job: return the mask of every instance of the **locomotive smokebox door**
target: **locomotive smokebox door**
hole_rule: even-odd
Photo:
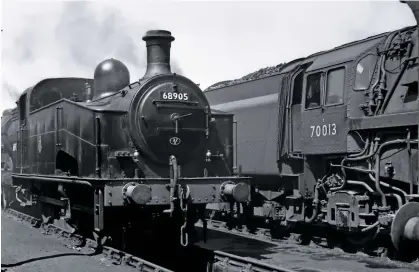
[[[141,90],[136,93],[130,107],[129,113],[130,123],[130,131],[134,144],[150,159],[161,164],[167,164],[167,159],[173,154],[182,165],[190,160],[194,150],[204,144],[208,131],[209,106],[205,96],[196,84],[185,77],[170,73],[170,51],[171,43],[174,39],[169,31],[157,30],[148,32],[143,38],[147,45],[147,70],[143,78]]]
[[[346,87],[346,77],[345,75],[346,67],[342,65],[324,70],[319,70],[315,67],[317,62],[314,62],[312,66],[306,71],[308,74],[305,79],[304,84],[304,89],[302,119],[302,152],[306,154],[325,154],[346,152],[347,148],[347,143],[346,106],[344,102],[344,95]],[[311,73],[312,69],[317,69]]]

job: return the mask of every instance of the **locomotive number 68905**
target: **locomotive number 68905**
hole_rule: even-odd
[[[161,99],[166,100],[179,100],[188,101],[189,98],[188,93],[184,93],[168,92],[161,92]]]

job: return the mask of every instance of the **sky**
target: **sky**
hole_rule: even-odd
[[[142,38],[148,29],[163,29],[171,31],[176,40],[172,44],[171,58],[172,70],[189,78],[203,89],[219,81],[235,79],[267,66],[272,66],[376,34],[416,24],[414,17],[407,5],[396,1],[309,1],[244,2],[234,1],[191,1],[187,2],[171,1],[96,1],[92,2],[68,1],[33,1],[1,0],[1,22],[1,111],[14,106],[19,94],[42,79],[50,77],[93,77],[95,66],[103,60],[112,57],[126,63],[133,83],[144,75],[146,64],[146,48]]]

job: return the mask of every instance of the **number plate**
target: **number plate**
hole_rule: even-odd
[[[180,93],[172,92],[161,92],[160,95],[160,99],[165,100],[174,100],[183,101],[187,101],[189,100],[189,96],[188,93],[184,93],[178,92]]]
[[[335,123],[331,123],[333,124],[326,124],[314,126],[310,126],[311,132],[311,138],[316,137],[333,136],[337,134],[337,127]]]

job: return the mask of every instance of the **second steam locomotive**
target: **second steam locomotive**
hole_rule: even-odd
[[[198,219],[203,218],[206,204],[225,202],[248,202],[250,194],[249,178],[233,175],[233,115],[211,109],[207,100],[199,86],[184,76],[172,73],[170,69],[170,47],[174,38],[170,32],[162,30],[148,31],[143,38],[147,46],[147,71],[139,81],[131,83],[128,69],[122,62],[112,59],[106,60],[99,64],[94,73],[94,79],[76,78],[51,78],[43,80],[27,90],[20,96],[15,109],[7,112],[7,119],[2,124],[2,152],[11,158],[12,164],[8,182],[2,181],[3,204],[7,206],[13,200],[24,206],[39,205],[45,222],[56,219],[72,231],[88,228],[87,222],[92,222],[96,239],[103,242],[106,237],[131,229],[136,232],[148,227],[153,228],[151,222],[166,222],[161,218],[168,218],[174,225],[167,225],[164,231],[168,231],[175,226],[180,232],[182,245],[188,245],[188,236]]]
[[[272,233],[281,236],[290,232],[300,232],[303,244],[309,242],[313,236],[326,234],[329,245],[337,243],[352,247],[363,247],[388,240],[400,252],[406,254],[418,252],[407,245],[419,242],[418,130],[418,33],[416,27],[408,27],[395,31],[381,34],[347,44],[281,65],[256,72],[240,80],[219,82],[205,91],[206,96],[213,108],[233,113],[238,123],[237,162],[243,174],[254,177],[251,203],[254,207],[246,210],[267,223]],[[373,239],[383,236],[391,239]],[[213,207],[215,212],[220,208]]]

